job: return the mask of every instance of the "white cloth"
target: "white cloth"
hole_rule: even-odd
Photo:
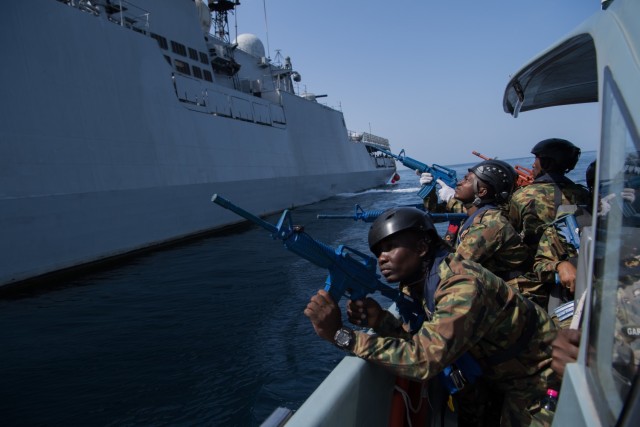
[[[427,172],[420,174],[420,176],[419,181],[421,185],[426,185],[432,182],[433,180],[433,176],[431,173]]]
[[[450,187],[440,179],[437,179],[436,182],[440,187],[441,188],[437,190],[437,194],[440,199],[441,200],[446,203],[453,198],[455,193],[455,189]]]
[[[618,195],[615,193],[611,193],[601,198],[600,203],[599,209],[598,216],[606,216],[611,209],[611,205],[613,201]],[[620,196],[625,202],[632,203],[635,201],[635,190],[632,188],[625,188],[620,192]]]

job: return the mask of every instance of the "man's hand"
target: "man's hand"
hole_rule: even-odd
[[[450,187],[440,179],[437,179],[436,182],[440,187],[441,188],[437,190],[437,194],[440,199],[441,200],[446,203],[453,198],[453,197],[455,193],[455,189]]]
[[[358,326],[374,328],[378,326],[381,319],[382,308],[376,301],[371,298],[367,298],[364,300],[356,300],[358,301],[349,300],[347,304],[347,313],[349,321],[353,324]]]
[[[563,376],[566,364],[569,363],[573,363],[577,361],[580,343],[581,331],[573,329],[560,329],[556,337],[552,343],[552,362],[551,367],[559,376]]]
[[[330,295],[324,289],[320,289],[317,294],[313,296],[304,311],[304,313],[311,321],[317,335],[333,344],[335,334],[342,326],[341,313],[339,308]]]
[[[560,281],[562,286],[566,288],[573,294],[575,290],[576,272],[576,268],[570,262],[566,261],[562,261],[557,265],[556,270]]]

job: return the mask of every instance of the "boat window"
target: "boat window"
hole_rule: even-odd
[[[175,59],[174,61],[176,70],[184,74],[191,75],[190,69],[188,64],[182,61]]]
[[[210,82],[213,82],[212,74],[211,72],[207,70],[203,70],[204,79]]]
[[[199,67],[195,66],[192,66],[192,69],[194,77],[196,77],[202,79],[202,71]]]
[[[171,41],[172,50],[173,52],[186,57],[187,53],[186,46],[180,43],[173,41]]]
[[[205,64],[209,64],[209,62],[207,54],[203,52],[198,52],[199,54],[199,58],[201,63]]]
[[[189,55],[190,59],[197,60],[199,59],[198,55],[198,51],[192,48],[188,48]]]
[[[157,41],[161,49],[167,50],[168,48],[168,46],[167,39],[164,37],[154,33],[151,33],[150,36]]]
[[[614,423],[620,414],[637,372],[640,361],[640,141],[634,124],[608,68],[604,74],[602,136],[598,169],[596,241],[594,253],[594,275],[591,296],[591,315],[587,353],[587,363],[600,396],[601,413],[607,414],[611,419],[602,421]]]

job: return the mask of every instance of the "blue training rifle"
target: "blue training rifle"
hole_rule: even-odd
[[[573,214],[566,214],[561,217],[555,221],[556,226],[560,235],[561,235],[566,239],[567,243],[571,245],[579,252],[580,246],[580,237],[579,232],[580,230],[575,217]]]
[[[394,301],[403,314],[403,319],[406,323],[423,315],[424,311],[420,303],[415,301],[407,295],[381,282],[376,272],[377,260],[342,244],[336,250],[316,240],[306,233],[301,226],[293,226],[291,222],[291,214],[289,210],[285,210],[276,226],[267,222],[235,205],[231,202],[214,193],[212,197],[213,202],[260,226],[270,232],[273,239],[280,239],[288,250],[318,266],[329,270],[329,275],[326,280],[324,289],[328,292],[337,304],[343,295],[353,300],[363,299],[369,294],[379,292],[384,296]]]
[[[450,187],[455,188],[457,183],[457,176],[455,170],[435,164],[431,166],[414,159],[406,156],[403,148],[398,155],[396,155],[384,149],[377,148],[377,150],[399,161],[408,168],[419,171],[421,173],[429,172],[433,177],[433,181],[425,185],[419,190],[418,195],[420,198],[424,199],[432,192],[436,185],[436,180],[439,179],[441,180]]]
[[[353,215],[341,214],[318,214],[317,219],[344,219],[349,218],[356,221],[360,220],[364,222],[373,222],[386,210],[373,210],[365,211],[359,204],[355,204],[355,211]],[[457,223],[464,221],[467,217],[467,215],[463,213],[436,213],[426,212],[434,223],[446,222]],[[409,207],[413,207],[424,210],[424,207],[421,203],[416,205],[406,205]]]

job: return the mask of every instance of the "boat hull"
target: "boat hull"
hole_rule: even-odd
[[[321,200],[341,192],[359,191],[386,183],[396,170],[392,165],[378,165],[365,146],[349,141],[342,112],[276,89],[258,98],[217,84],[188,79],[177,79],[154,39],[53,0],[37,0],[33,2],[12,1],[6,5],[0,28],[5,60],[14,66],[0,69],[0,84],[4,95],[0,105],[0,235],[0,286],[59,270],[123,254],[211,230],[236,222],[238,218],[212,206],[211,195],[217,192],[260,215]],[[31,24],[33,14],[44,17],[37,26]],[[274,121],[268,113],[272,108],[281,114]],[[188,0],[179,6],[188,8],[194,5]],[[222,102],[228,110],[220,113]]]

